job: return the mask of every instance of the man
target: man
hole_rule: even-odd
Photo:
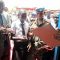
[[[42,54],[42,60],[51,60],[52,57],[51,57],[52,56],[52,52],[51,51],[53,50],[48,45],[44,45],[40,47],[38,50],[40,55]],[[41,12],[41,11],[37,11],[37,18],[39,21],[38,21],[39,23],[38,27],[43,27],[49,24],[48,22],[51,22],[45,19],[48,19],[46,15],[43,15],[43,11]],[[44,13],[45,14],[45,13]],[[41,16],[40,16],[41,15]],[[47,21],[47,22],[46,21]],[[44,44],[44,43],[43,43]],[[50,48],[50,49],[49,48]],[[50,50],[51,50],[51,51]],[[42,52],[41,51],[42,51]],[[47,52],[48,51],[48,52]],[[41,52],[41,53],[40,53]]]
[[[8,8],[6,7],[4,7],[3,15],[7,21],[7,26],[8,28],[11,27],[11,22],[12,24],[10,14],[8,12]]]
[[[43,14],[44,8],[40,8],[36,10],[37,14],[37,26],[40,27],[43,25],[44,25],[43,16]]]
[[[9,17],[5,17],[5,15],[3,11],[4,9],[4,4],[1,0],[0,3],[0,26],[7,27],[8,27],[8,25],[9,23],[7,18]],[[1,19],[2,19],[2,20],[1,21]]]
[[[2,31],[4,31],[7,26],[8,28],[9,23],[8,20],[3,13],[4,7],[4,2],[2,1],[0,1],[0,60],[1,60],[2,54],[3,56],[4,46],[4,40],[2,35]]]
[[[14,23],[13,21],[11,28],[13,28],[11,29],[15,31],[15,36],[21,39],[15,40],[14,41],[15,46],[14,44],[14,46],[16,51],[18,52],[19,60],[21,59],[22,60],[27,60],[27,46],[28,44],[27,35],[29,31],[29,25],[27,21],[26,20],[26,16],[27,18],[26,13],[27,12],[22,11],[22,12],[18,14],[18,21],[17,19]]]

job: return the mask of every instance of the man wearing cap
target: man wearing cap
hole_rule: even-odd
[[[14,22],[13,22],[11,26],[12,30],[14,30],[15,34],[15,37],[17,37],[21,39],[14,40],[14,46],[16,51],[18,52],[19,60],[21,59],[22,60],[27,60],[27,48],[28,42],[27,35],[29,31],[29,25],[27,21],[26,20],[26,16],[27,18],[26,13],[27,12],[22,11],[24,12],[18,13],[18,20],[17,20]]]
[[[43,13],[44,9],[42,8],[40,8],[36,10],[37,12],[37,26],[40,27],[44,24],[43,17]]]

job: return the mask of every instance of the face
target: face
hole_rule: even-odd
[[[26,13],[22,13],[24,14],[21,14],[21,18],[24,19],[26,19]]]
[[[20,19],[21,18],[21,14],[18,14],[18,18]]]
[[[43,24],[43,13],[41,12],[39,13],[37,13],[37,18],[38,20],[37,19],[38,24]]]
[[[5,6],[4,11],[6,11],[7,13],[8,9],[7,6],[6,8]]]
[[[26,13],[22,13],[24,14],[21,14],[21,19],[22,21],[26,20]]]
[[[39,12],[38,14],[37,12],[37,18],[39,19],[43,17],[43,12]]]

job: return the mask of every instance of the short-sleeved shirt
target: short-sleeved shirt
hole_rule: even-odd
[[[21,35],[19,36],[23,36],[22,32],[21,21],[19,20],[17,20],[13,22],[11,26],[11,27],[15,32],[16,36]],[[24,25],[25,35],[26,37],[29,29],[29,23],[25,21],[24,20]]]

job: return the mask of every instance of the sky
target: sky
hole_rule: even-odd
[[[60,10],[60,0],[2,0],[5,2],[5,6],[9,8],[17,7],[22,8],[34,8],[32,7],[43,8],[55,10],[58,9]]]

